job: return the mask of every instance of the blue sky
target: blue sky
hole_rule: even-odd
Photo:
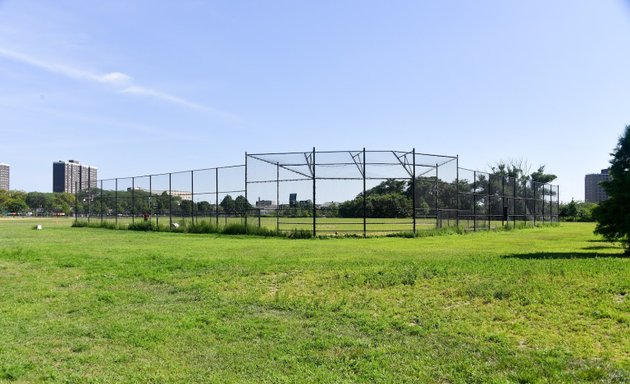
[[[56,1],[0,0],[0,161],[11,164],[11,189],[50,191],[52,187],[52,161],[74,159],[99,167],[99,177],[105,178],[242,163],[245,152],[355,149],[411,149],[423,152],[459,155],[463,166],[485,170],[498,159],[525,159],[533,168],[545,163],[548,171],[557,174],[563,200],[584,199],[584,174],[606,168],[611,152],[630,117],[630,9],[628,1],[488,1],[218,1]]]

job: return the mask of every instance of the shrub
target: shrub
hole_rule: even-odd
[[[146,221],[142,221],[144,222],[138,222],[127,225],[129,230],[142,231],[156,231],[157,229],[156,225],[154,223]]]
[[[293,239],[309,239],[313,237],[312,235],[312,231],[304,229],[292,229],[291,231],[286,233],[286,237]]]
[[[231,235],[243,235],[247,234],[247,226],[244,224],[237,223],[233,223],[225,226],[221,231],[222,234]]]
[[[206,221],[200,221],[198,222],[193,222],[185,225],[185,231],[188,233],[196,233],[201,234],[218,233],[220,229],[215,225],[210,222]]]

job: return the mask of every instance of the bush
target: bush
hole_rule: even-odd
[[[142,221],[144,222],[140,222],[129,224],[128,227],[129,230],[142,231],[154,231],[158,230],[157,226],[154,223],[146,221]]]
[[[276,231],[269,229],[265,227],[252,226],[243,224],[234,223],[223,227],[220,233],[228,235],[250,235],[270,237],[276,236],[280,235]]]
[[[222,234],[231,235],[243,235],[247,234],[247,226],[244,224],[237,223],[233,223],[225,226],[221,231]]]
[[[417,237],[415,233],[410,231],[406,231],[408,232],[401,232],[389,233],[384,236],[388,237],[392,237],[409,238],[413,238]]]
[[[311,230],[301,229],[292,229],[291,231],[286,233],[285,235],[287,238],[296,239],[309,239],[313,237],[312,235],[312,231]]]
[[[116,223],[104,222],[89,223],[86,221],[77,221],[73,222],[72,227],[84,227],[95,228],[114,229],[120,229],[120,228]]]
[[[247,226],[247,233],[248,235],[252,235],[268,237],[274,237],[280,235],[276,231],[265,227],[251,226]]]
[[[197,222],[192,222],[184,225],[186,233],[208,234],[213,233],[219,233],[219,228],[215,225],[210,222],[206,221],[201,221]]]

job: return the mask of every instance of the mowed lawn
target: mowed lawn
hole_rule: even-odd
[[[36,382],[119,383],[123,382],[182,383],[343,383],[630,382],[630,258],[622,256],[621,248],[602,241],[592,234],[593,224],[565,224],[555,227],[410,239],[394,238],[288,240],[290,239],[151,233],[70,227],[70,221],[0,220],[0,382]],[[31,228],[40,222],[45,228],[39,232]]]

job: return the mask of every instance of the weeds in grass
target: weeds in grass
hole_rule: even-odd
[[[294,229],[289,232],[286,233],[286,237],[293,239],[309,239],[313,237],[311,232],[310,230],[300,229]]]
[[[218,227],[210,222],[206,221],[193,222],[194,221],[189,223],[185,226],[186,232],[191,233],[204,234],[219,233],[220,231]]]
[[[234,223],[221,227],[207,221],[191,221],[183,220],[170,226],[158,225],[152,222],[140,222],[123,225],[107,222],[89,223],[85,221],[74,221],[72,227],[81,227],[115,229],[125,229],[139,231],[168,232],[204,234],[243,235],[248,235],[268,237],[284,237],[292,239],[313,239],[312,230],[294,228],[290,231],[282,232],[267,228],[241,223]],[[460,226],[449,226],[449,227],[420,230],[416,232],[407,231],[390,233],[383,236],[387,237],[410,238],[417,238],[465,234],[470,231]],[[491,229],[491,231],[510,231],[552,226],[558,226],[558,223],[532,224],[521,223],[514,225],[508,224],[498,228]],[[342,234],[334,237],[349,238],[364,238],[359,234]],[[332,236],[319,236],[326,239]]]
[[[416,233],[408,231],[404,232],[399,232],[387,234],[386,237],[396,237],[407,238],[424,237],[428,237],[448,235],[461,234],[465,233],[464,227],[451,226],[453,227],[448,227],[431,229],[418,231]]]
[[[85,221],[77,221],[73,222],[72,227],[86,227],[93,228],[114,229],[122,229],[122,227],[121,227],[115,223],[104,222],[92,223]]]
[[[140,222],[129,224],[127,228],[127,229],[131,230],[140,231],[156,231],[157,229],[155,224],[151,222],[146,222],[142,221],[144,222]]]

